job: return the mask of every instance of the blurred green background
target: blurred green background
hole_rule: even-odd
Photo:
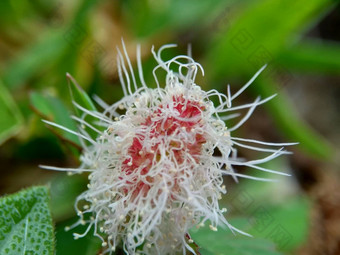
[[[237,136],[274,142],[300,142],[292,148],[294,154],[271,162],[268,166],[292,174],[289,178],[280,178],[280,182],[265,184],[256,182],[242,181],[237,185],[226,178],[228,194],[222,202],[231,212],[230,217],[236,225],[254,235],[255,241],[233,236],[227,231],[214,237],[206,232],[192,234],[203,249],[201,254],[213,254],[219,250],[222,255],[227,246],[230,254],[340,254],[340,196],[339,191],[340,95],[340,8],[338,1],[324,0],[157,0],[76,1],[55,0],[47,1],[41,0],[27,1],[1,0],[0,5],[0,118],[0,195],[8,194],[33,185],[48,184],[51,189],[51,207],[56,229],[56,244],[57,254],[96,254],[97,244],[91,237],[77,241],[72,241],[72,234],[63,232],[64,225],[74,222],[73,202],[75,198],[86,186],[86,176],[73,176],[39,169],[38,164],[76,167],[78,163],[79,148],[77,138],[45,126],[41,119],[48,119],[71,128],[76,126],[69,116],[73,110],[65,72],[70,73],[90,96],[97,95],[108,103],[115,103],[123,94],[117,77],[116,46],[120,47],[123,38],[132,61],[136,67],[136,45],[141,44],[144,75],[150,87],[156,86],[151,72],[156,63],[152,58],[150,50],[153,44],[157,48],[166,43],[177,43],[177,48],[164,52],[164,56],[169,57],[185,53],[190,43],[194,59],[202,64],[206,73],[206,77],[198,77],[197,83],[205,89],[217,89],[225,93],[228,83],[234,92],[249,80],[260,67],[268,62],[268,67],[247,91],[235,102],[240,104],[254,100],[257,95],[264,97],[278,93],[277,97],[258,109],[250,120],[237,131]],[[223,246],[209,250],[209,238],[220,241]],[[240,150],[242,156],[253,158],[261,155]]]

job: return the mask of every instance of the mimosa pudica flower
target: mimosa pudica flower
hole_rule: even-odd
[[[148,87],[144,81],[139,46],[137,50],[138,80],[135,75],[124,44],[122,54],[118,49],[118,72],[124,95],[121,100],[109,106],[97,97],[96,101],[105,110],[101,112],[91,111],[74,102],[76,107],[83,112],[82,118],[74,117],[79,123],[79,132],[75,132],[51,122],[47,123],[78,135],[83,144],[82,165],[77,169],[50,167],[44,167],[49,169],[70,171],[80,173],[90,171],[88,189],[76,199],[76,209],[80,218],[76,224],[89,224],[84,234],[74,234],[75,238],[84,237],[93,226],[95,235],[102,239],[103,253],[112,253],[120,243],[127,254],[185,254],[188,250],[196,254],[190,245],[193,241],[189,234],[189,229],[209,224],[211,230],[216,231],[221,226],[226,226],[233,232],[245,233],[229,224],[224,215],[228,209],[219,207],[219,200],[226,190],[223,180],[223,175],[229,175],[236,180],[240,177],[262,180],[263,179],[241,174],[234,171],[234,166],[243,166],[277,174],[287,174],[264,168],[259,165],[288,152],[282,148],[291,144],[266,143],[254,140],[234,137],[230,134],[248,119],[256,107],[270,100],[273,96],[262,100],[259,96],[254,102],[239,106],[233,106],[233,102],[255,79],[265,67],[261,68],[239,91],[232,96],[228,85],[227,96],[213,89],[207,92],[194,82],[199,71],[204,75],[202,66],[187,55],[181,55],[165,61],[161,56],[162,51],[176,45],[165,45],[156,53],[152,48],[152,53],[158,64],[153,71],[157,87],[153,89]],[[237,156],[237,146],[270,153],[266,158],[247,161]],[[225,121],[239,117],[237,110],[248,109],[247,113],[232,127],[226,126]],[[99,134],[95,140],[84,130],[85,125]],[[158,81],[157,74],[162,68],[166,73],[165,81]],[[91,116],[99,120],[95,125],[85,121],[85,116]],[[218,104],[214,105],[211,98],[215,98]]]

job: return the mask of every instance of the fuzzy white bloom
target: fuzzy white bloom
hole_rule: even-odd
[[[238,176],[259,180],[263,179],[235,173],[233,166],[244,166],[278,174],[285,174],[258,166],[287,152],[280,147],[293,144],[275,144],[234,137],[230,134],[245,122],[257,106],[271,99],[271,97],[262,100],[258,98],[252,103],[236,107],[232,106],[232,101],[248,87],[264,68],[258,71],[251,80],[232,96],[229,87],[227,95],[222,94],[215,90],[204,91],[194,81],[199,70],[203,73],[203,68],[189,56],[181,55],[165,61],[161,57],[161,51],[175,45],[164,45],[157,53],[151,50],[158,64],[153,72],[157,86],[156,90],[149,88],[144,81],[140,57],[140,48],[137,49],[138,83],[124,45],[123,55],[118,49],[119,76],[125,96],[118,102],[112,105],[108,105],[96,97],[96,101],[105,109],[102,113],[90,111],[74,103],[83,113],[82,118],[76,118],[81,126],[85,125],[98,132],[98,138],[93,140],[82,126],[77,134],[82,141],[83,147],[82,164],[79,169],[62,169],[54,167],[44,167],[49,169],[79,172],[90,172],[88,190],[79,196],[76,202],[76,209],[80,218],[76,224],[89,224],[86,232],[82,234],[74,234],[76,238],[85,236],[93,226],[95,234],[101,238],[105,253],[112,253],[120,243],[127,254],[169,254],[184,253],[188,250],[195,254],[189,243],[193,243],[188,232],[190,228],[209,224],[211,230],[216,231],[219,226],[228,226],[231,230],[245,234],[228,223],[224,216],[226,209],[219,206],[220,195],[226,193],[226,188],[223,184],[223,175],[231,175],[236,181]],[[271,153],[266,157],[258,160],[246,161],[238,158],[236,146]],[[240,116],[234,112],[242,109],[249,109],[247,114],[233,127],[227,127],[223,121]],[[87,115],[94,116],[105,130],[101,132],[90,123],[83,121]],[[159,82],[156,75],[159,68],[166,72],[166,80]],[[218,105],[213,104],[211,97],[217,98]],[[56,124],[47,122],[60,128],[67,129]],[[220,155],[215,157],[217,151]],[[172,71],[175,66],[177,71]]]

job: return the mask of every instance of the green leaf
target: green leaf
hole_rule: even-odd
[[[299,197],[289,199],[284,202],[284,206],[267,206],[265,209],[265,213],[269,215],[274,221],[273,227],[268,229],[270,231],[263,231],[259,232],[256,228],[252,228],[249,233],[259,237],[267,238],[275,242],[278,248],[283,251],[292,251],[302,245],[306,241],[308,233],[309,225],[310,219],[309,221],[310,202],[305,198]],[[257,215],[253,215],[256,221]],[[259,212],[261,217],[263,212]],[[287,238],[283,238],[284,235]]]
[[[274,242],[280,251],[293,251],[304,243],[308,236],[309,225],[310,219],[309,215],[311,207],[311,201],[306,197],[295,194],[299,192],[292,188],[292,177],[283,176],[276,178],[270,173],[256,171],[256,177],[269,178],[273,178],[278,179],[278,182],[255,182],[252,180],[242,180],[239,185],[233,189],[229,190],[230,200],[226,201],[231,211],[236,214],[244,216],[247,220],[247,224],[241,227],[240,229],[258,238],[265,238]],[[265,164],[264,167],[279,170],[283,170],[284,164],[281,157]],[[248,171],[253,175],[253,169]],[[281,164],[281,169],[276,165]]]
[[[28,80],[37,75],[41,78],[40,74],[57,64],[65,66],[64,57],[66,53],[70,58],[70,54],[78,52],[84,39],[89,36],[86,25],[88,14],[99,1],[82,1],[72,20],[72,25],[66,24],[60,28],[56,29],[49,29],[45,31],[39,31],[39,35],[37,40],[26,47],[14,60],[10,62],[7,68],[1,73],[4,78],[4,80],[10,89],[18,88],[24,85]],[[17,2],[15,6],[22,7],[23,3],[19,4]],[[24,10],[22,14],[25,14]]]
[[[306,42],[302,42],[295,46],[291,47],[284,48],[278,56],[278,62],[289,69],[315,74],[316,73],[334,74],[338,76],[340,68],[340,45],[335,43],[328,42],[314,41],[310,40]]]
[[[69,74],[67,72],[67,77],[70,82],[69,83],[70,92],[73,99],[76,103],[88,110],[92,111],[96,111],[96,109],[92,101],[85,91],[81,88],[74,78]],[[76,107],[76,111],[79,117],[83,113],[77,108]]]
[[[67,73],[67,77],[69,80],[69,85],[70,91],[73,101],[77,103],[79,105],[87,110],[96,112],[97,110],[94,105],[92,101],[88,95],[79,85],[76,81],[71,75]],[[98,120],[98,119],[88,114],[84,115],[84,112],[77,107],[75,106],[75,110],[78,116],[79,117],[87,123],[98,130],[102,130],[102,127],[101,127],[95,124]],[[86,125],[81,125],[87,133],[88,134],[95,140],[98,136],[98,132]]]
[[[296,40],[295,34],[300,32],[317,19],[327,10],[333,5],[334,1],[328,0],[313,0],[309,1],[301,0],[265,0],[261,1],[253,1],[253,3],[241,8],[242,12],[237,18],[231,22],[233,25],[221,36],[212,41],[208,54],[208,68],[207,73],[213,73],[214,76],[224,76],[226,73],[237,76],[246,73],[253,73],[266,63],[270,62],[276,58],[283,48],[295,42]]]
[[[51,202],[51,208],[53,212],[53,216],[55,220],[59,220],[67,218],[75,213],[74,207],[75,201],[78,195],[79,195],[86,189],[86,185],[88,181],[87,178],[81,175],[77,175],[69,176],[62,173],[51,180],[50,186]]]
[[[204,248],[200,248],[199,251],[201,255],[215,255],[215,254],[208,250]]]
[[[252,237],[245,236],[238,234],[234,235],[229,229],[225,229],[219,228],[217,232],[212,231],[209,227],[205,227],[198,230],[194,229],[190,230],[191,238],[202,248],[200,251],[202,255],[208,255],[212,254],[219,255],[259,255],[257,254],[266,255],[277,255],[282,254],[275,250],[275,245],[270,241],[263,239]],[[245,225],[247,224],[247,219],[235,219],[230,222],[231,224],[238,227],[243,230]]]
[[[13,195],[5,196],[0,199],[0,254],[6,255],[29,254],[39,254],[50,255],[54,254],[54,237],[52,221],[48,203],[49,203],[48,191],[46,187],[35,187],[19,192]]]
[[[280,93],[277,97],[265,104],[265,105],[270,112],[276,123],[278,128],[279,128],[293,141],[299,142],[298,147],[301,147],[304,151],[317,157],[327,159],[331,159],[334,155],[334,151],[331,145],[328,141],[311,128],[308,124],[303,121],[294,108],[292,104],[289,100],[287,96],[285,96],[284,91],[280,91]],[[256,87],[259,92],[265,97],[272,95],[276,93],[276,84],[269,78],[259,78]]]
[[[30,101],[33,108],[36,112],[44,118],[55,123],[63,126],[73,131],[77,132],[77,127],[73,119],[71,119],[70,114],[65,105],[58,99],[54,97],[49,96],[45,96],[36,92],[32,92],[30,95]],[[69,141],[75,145],[79,145],[80,143],[78,137],[66,131],[59,129],[52,129],[63,138]]]
[[[21,128],[23,124],[23,119],[21,114],[11,95],[0,81],[0,117],[1,115],[0,122],[0,144],[17,133]]]
[[[65,32],[61,31],[57,33],[47,33],[36,42],[35,44],[28,47],[15,59],[9,63],[8,68],[5,69],[3,73],[4,80],[10,89],[18,88],[26,83],[24,82],[33,77],[40,72],[40,73],[53,65],[58,59],[67,49],[69,47],[68,43],[63,36]]]
[[[73,229],[68,230],[70,231],[65,231],[65,227],[73,224],[78,221],[78,217],[74,217],[64,222],[57,224],[56,229],[56,238],[57,242],[56,247],[56,255],[72,255],[76,254],[89,255],[99,254],[98,250],[99,251],[101,247],[101,241],[98,237],[93,235],[94,230],[90,230],[88,234],[85,237],[75,240],[72,233],[82,233],[86,231],[87,226],[78,226]]]
[[[225,8],[225,4],[233,1],[229,0],[227,1],[215,0],[202,0],[198,1],[194,0],[185,0],[187,1],[175,0],[166,2],[164,1],[150,2],[145,0],[135,1],[128,0],[130,1],[124,1],[124,14],[132,30],[135,30],[136,34],[141,37],[147,37],[165,30],[167,34],[174,32],[184,31],[189,28],[193,28],[198,20],[200,25],[204,26],[207,22],[211,21],[210,15],[219,9]]]
[[[206,67],[208,68],[207,73],[218,79],[227,75],[234,77],[251,77],[264,63],[269,63],[267,70],[261,76],[268,74],[268,70],[277,68],[271,62],[277,63],[278,57],[283,55],[285,49],[290,45],[296,42],[296,34],[300,32],[313,22],[320,18],[322,14],[333,6],[333,1],[327,0],[314,0],[310,1],[300,0],[266,0],[262,1],[255,1],[242,10],[236,19],[232,21],[229,30],[214,40],[209,49]],[[293,141],[297,141],[309,153],[322,158],[330,158],[332,154],[332,147],[316,132],[300,119],[289,100],[285,97],[281,91],[280,96],[266,104],[277,124]],[[269,79],[257,83],[253,88],[262,95],[269,96],[277,93],[277,84],[273,81]],[[271,24],[270,28],[267,24]],[[221,87],[224,83],[220,83]]]

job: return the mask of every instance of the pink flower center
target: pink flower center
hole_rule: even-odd
[[[132,143],[128,150],[128,156],[123,162],[122,170],[127,175],[140,171],[139,175],[147,175],[154,163],[155,162],[159,163],[164,156],[160,147],[167,143],[167,148],[166,156],[172,159],[172,166],[164,165],[160,171],[172,171],[174,166],[182,165],[189,158],[184,154],[190,154],[191,161],[193,159],[198,163],[202,148],[202,146],[206,141],[202,134],[194,131],[198,128],[201,129],[203,125],[201,115],[206,108],[196,101],[186,99],[182,96],[173,96],[173,102],[159,106],[141,125],[146,129],[151,127],[151,131],[138,133],[133,139]],[[127,188],[125,192],[133,191],[136,196],[142,191],[145,195],[150,188],[150,183],[153,183],[155,178],[150,176],[146,176],[147,183],[143,182],[137,177],[131,179],[127,182],[131,188]],[[159,142],[151,146],[151,150],[145,148],[144,143],[146,137],[150,140],[155,140]],[[189,136],[191,131],[190,141],[186,139],[181,140],[168,138],[171,137],[180,137],[184,131]],[[171,109],[177,113],[170,116],[166,116],[163,111]],[[176,176],[181,173],[175,169],[174,179],[176,183]],[[192,162],[188,162],[188,167],[192,166]]]

